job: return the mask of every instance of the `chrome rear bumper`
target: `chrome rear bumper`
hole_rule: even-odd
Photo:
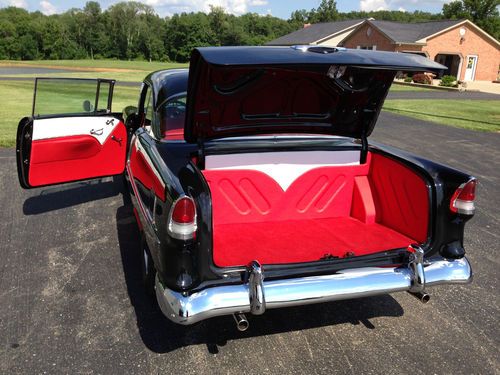
[[[472,281],[472,270],[466,257],[456,260],[437,259],[423,264],[423,274],[416,274],[415,266],[393,268],[371,267],[345,270],[329,275],[266,281],[258,277],[259,269],[255,278],[259,284],[255,284],[250,276],[249,283],[207,288],[187,296],[164,287],[156,278],[156,293],[159,305],[163,313],[175,323],[187,325],[216,316],[250,312],[256,314],[260,314],[269,309],[364,297],[403,291],[417,292],[423,290],[425,286],[448,284],[464,284]]]

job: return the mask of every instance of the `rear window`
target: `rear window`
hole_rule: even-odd
[[[158,113],[160,121],[160,131],[163,139],[178,140],[183,138],[186,108],[186,94],[181,94],[165,101],[158,109]]]
[[[35,82],[35,96],[33,106],[33,116],[40,117],[51,115],[75,115],[95,114],[100,112],[105,113],[111,111],[111,101],[112,89],[114,81],[94,79],[79,79],[37,78]]]

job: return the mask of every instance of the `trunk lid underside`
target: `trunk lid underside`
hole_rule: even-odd
[[[395,75],[399,71],[439,71],[446,67],[423,57],[410,54],[337,49],[274,47],[265,48],[247,47],[229,48],[201,48],[194,51],[191,58],[189,75],[185,139],[189,142],[197,142],[210,139],[245,135],[287,133],[327,134],[359,138],[367,137],[372,131],[381,108]]]

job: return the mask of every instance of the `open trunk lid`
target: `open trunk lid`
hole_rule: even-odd
[[[424,57],[412,54],[307,46],[297,47],[211,47],[194,49],[191,57],[188,88],[187,111],[184,138],[189,142],[228,137],[261,134],[290,133],[324,134],[361,138],[367,137],[372,131],[385,98],[397,71],[423,71],[436,72],[447,68]]]

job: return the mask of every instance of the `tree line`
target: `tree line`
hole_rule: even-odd
[[[82,9],[73,8],[64,13],[47,16],[38,11],[32,13],[20,8],[10,7],[0,9],[0,58],[13,60],[105,58],[187,62],[191,49],[197,46],[242,45],[261,45],[271,40],[301,28],[307,23],[313,23],[372,17],[378,20],[387,20],[405,22],[418,22],[445,19],[469,18],[499,40],[500,36],[500,19],[498,11],[500,0],[457,0],[444,5],[442,13],[386,11],[339,13],[334,0],[322,0],[318,8],[294,11],[287,21],[273,16],[250,13],[237,16],[228,13],[221,7],[211,7],[209,13],[197,12],[176,14],[169,17],[160,17],[152,7],[139,2],[129,1],[116,3],[103,11],[98,1],[88,1]]]

